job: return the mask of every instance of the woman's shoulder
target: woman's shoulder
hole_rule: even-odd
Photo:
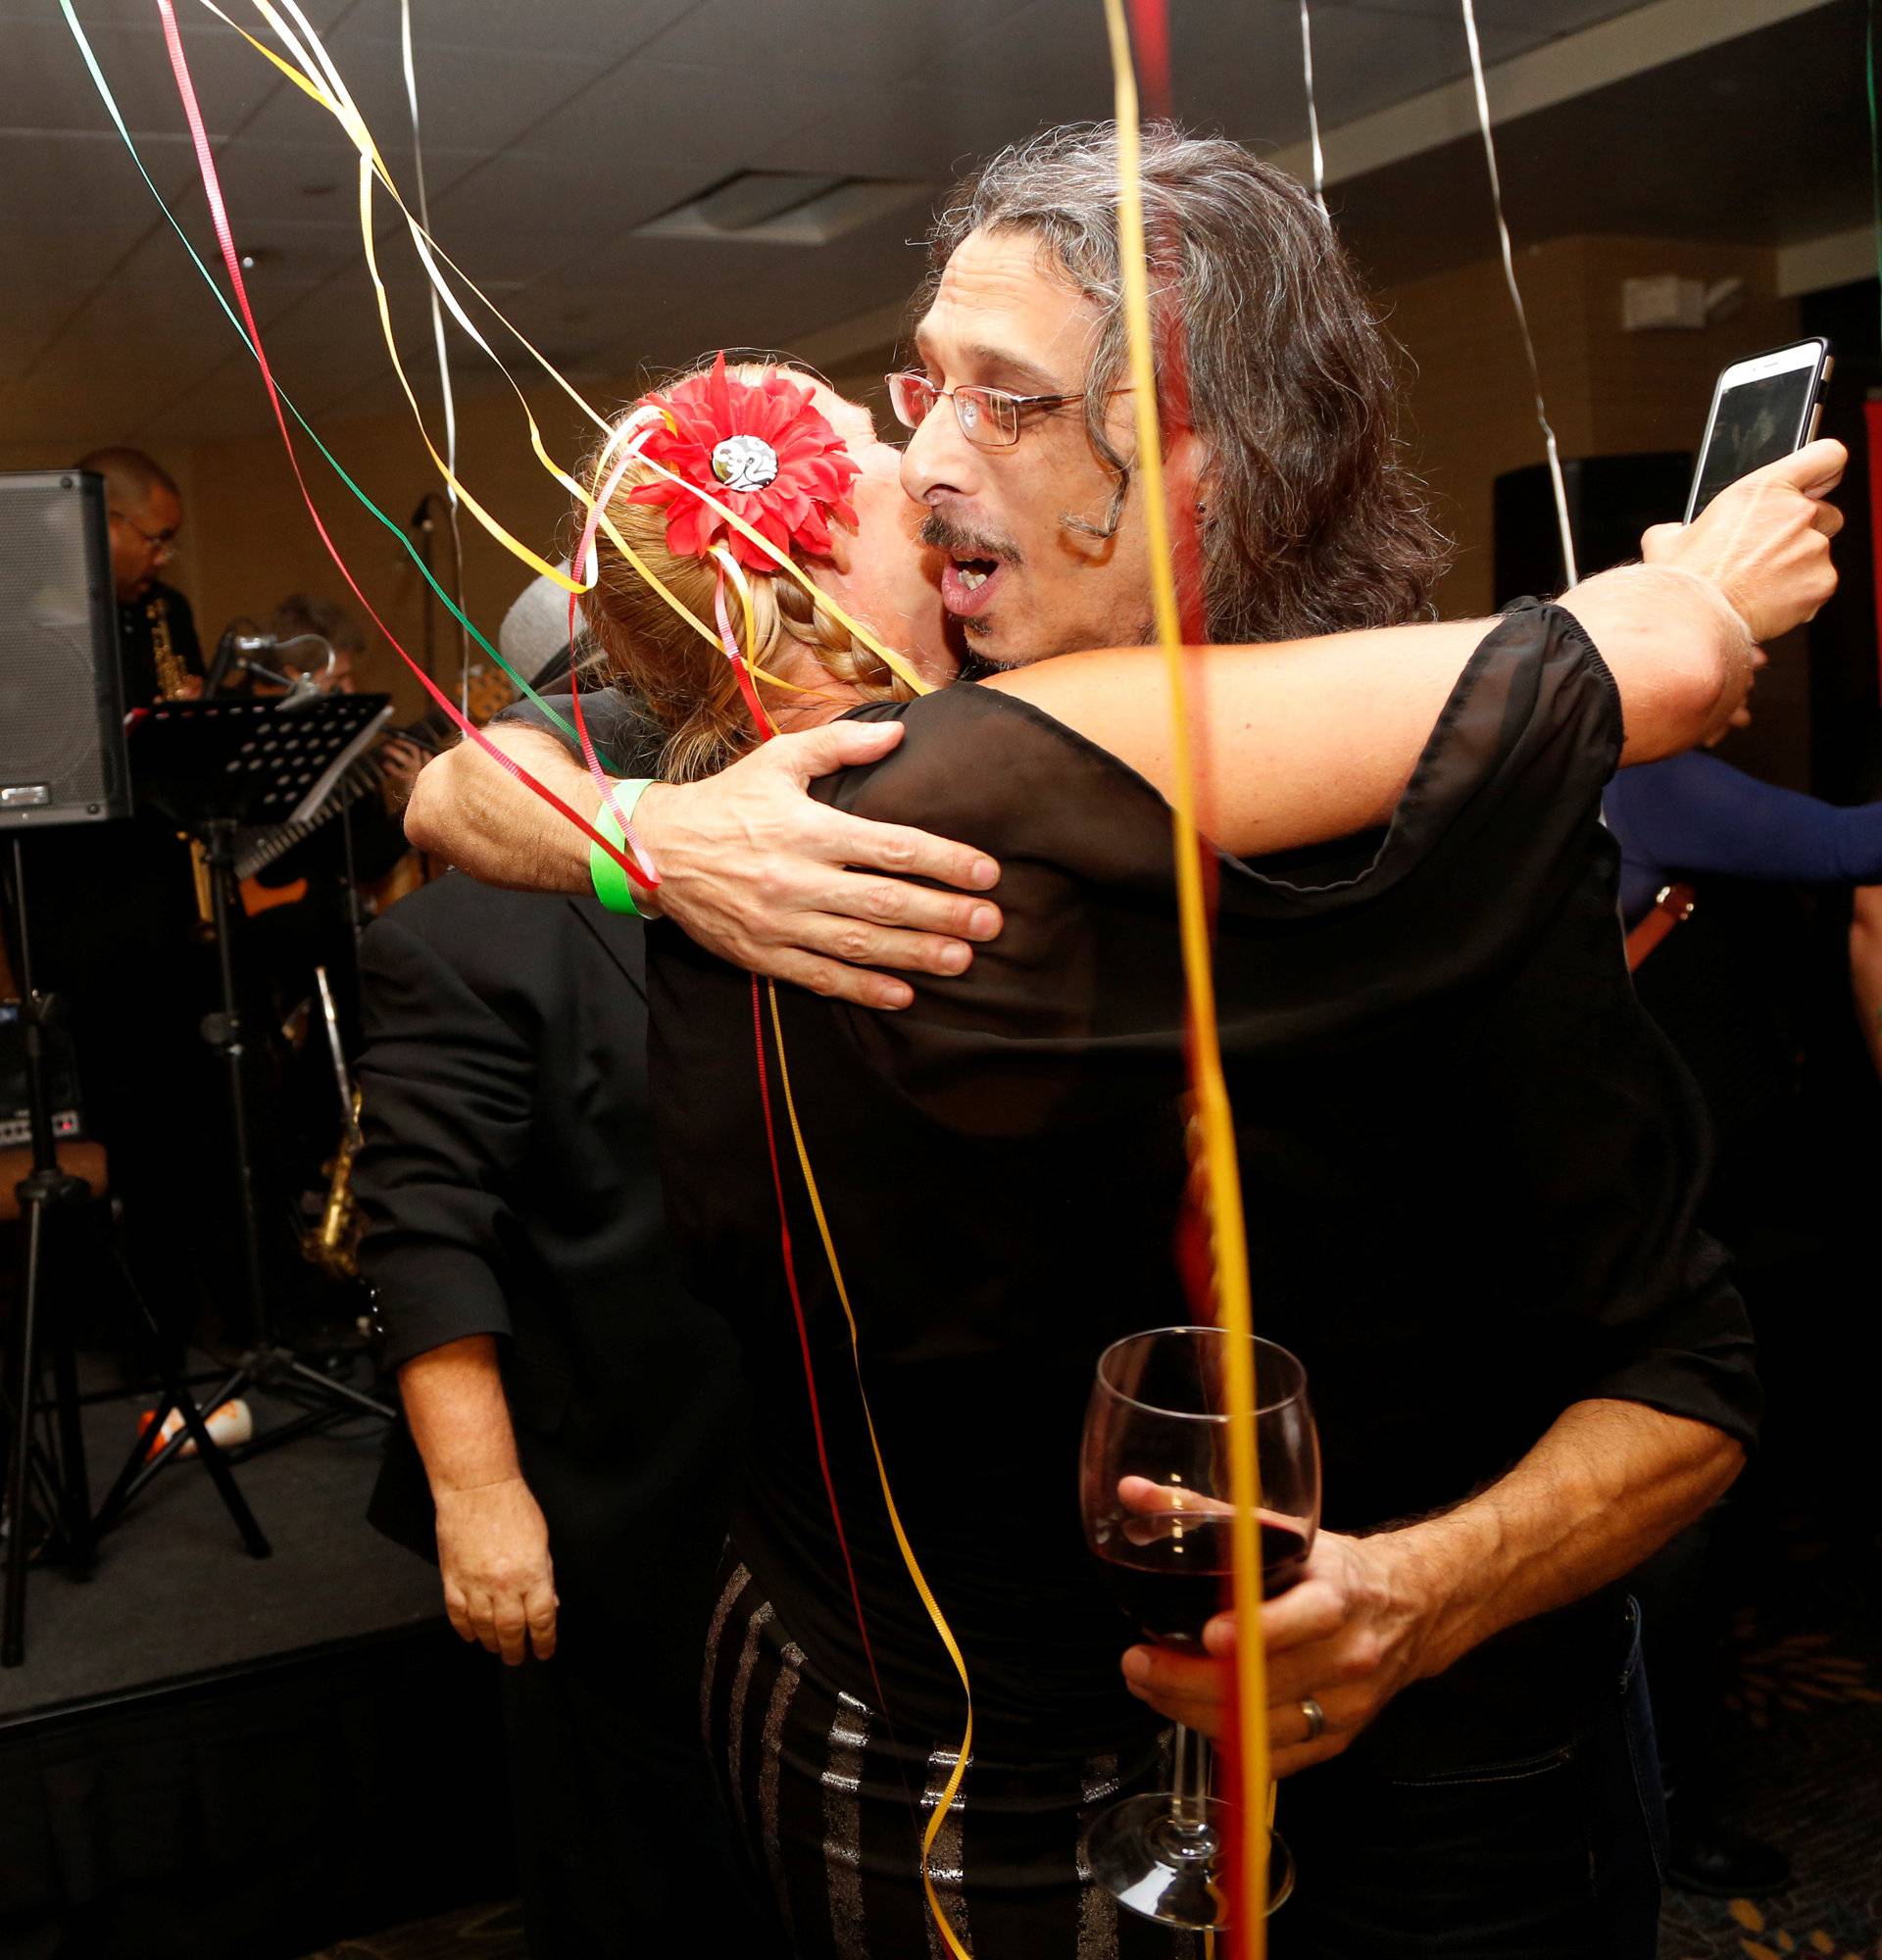
[[[902,721],[908,729],[901,744],[879,762],[840,772],[817,787],[829,802],[858,815],[963,836],[985,850],[1024,854],[1106,877],[1127,874],[1146,851],[1167,870],[1169,808],[1155,788],[1117,758],[1016,695],[963,682],[907,703],[876,704],[855,710],[850,718]]]

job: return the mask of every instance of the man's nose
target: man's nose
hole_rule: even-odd
[[[980,487],[979,453],[962,436],[951,401],[937,401],[924,420],[911,433],[902,453],[900,474],[903,491],[917,503],[930,504],[940,495],[972,496]]]

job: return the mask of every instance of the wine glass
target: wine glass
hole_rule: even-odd
[[[1225,1365],[1230,1336],[1211,1326],[1182,1326],[1135,1334],[1111,1345],[1099,1358],[1081,1447],[1081,1507],[1088,1544],[1111,1577],[1120,1607],[1148,1640],[1178,1650],[1201,1652],[1204,1624],[1225,1604],[1234,1513],[1229,1477]],[[1086,1839],[1089,1868],[1127,1907],[1164,1923],[1201,1931],[1227,1923],[1222,1858],[1229,1807],[1209,1793],[1211,1752],[1207,1737],[1176,1726],[1171,1791],[1122,1799],[1098,1817]],[[1320,1508],[1319,1457],[1305,1370],[1293,1353],[1254,1339],[1263,1598],[1272,1598],[1299,1581],[1311,1551]],[[1270,1836],[1269,1913],[1293,1890],[1293,1866],[1283,1841]]]

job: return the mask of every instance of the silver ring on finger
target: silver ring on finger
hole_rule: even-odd
[[[1326,1721],[1323,1709],[1315,1698],[1309,1696],[1302,1699],[1299,1705],[1308,1725],[1305,1740],[1310,1743],[1317,1740],[1325,1731]]]

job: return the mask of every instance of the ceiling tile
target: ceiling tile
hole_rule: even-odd
[[[645,53],[655,61],[798,72],[886,82],[921,65],[943,74],[966,62],[999,57],[1003,19],[1015,11],[1011,0],[900,0],[888,7],[879,0],[705,0],[650,45]],[[1087,12],[1096,19],[1097,7],[1083,0]]]
[[[14,79],[4,113],[7,124],[15,128],[94,130],[116,134],[72,32],[55,10],[48,8],[34,16],[0,15],[0,70]],[[187,126],[154,7],[138,8],[133,25],[99,24],[89,5],[79,15],[106,80],[132,134],[168,132],[182,136]],[[181,40],[207,129],[217,136],[239,126],[279,84],[278,75],[220,22],[183,22]]]
[[[709,68],[636,61],[617,74],[605,75],[565,105],[547,122],[530,132],[527,146],[532,152],[595,160],[598,170],[612,171],[616,159],[641,159],[693,166],[701,190],[753,164],[766,148],[817,117],[820,107],[800,89],[782,88],[773,74],[729,67]]]
[[[758,168],[927,179],[939,188],[953,181],[977,160],[1079,112],[1066,103],[1055,108],[1032,93],[1000,94],[952,88],[938,83],[905,81],[867,92],[846,107],[843,117],[808,122],[755,155]]]
[[[151,26],[159,19],[155,0],[75,0],[75,8],[90,34],[95,24]],[[303,13],[322,33],[361,0],[297,0]],[[266,26],[257,8],[244,0],[236,0],[224,7],[233,19],[259,32]],[[175,13],[186,31],[193,21],[206,24],[207,18],[195,0],[175,0]],[[5,0],[0,15],[28,16],[33,10],[20,0]],[[217,30],[226,35],[228,29],[216,23]]]
[[[570,51],[589,57],[619,57],[640,48],[694,6],[698,0],[546,0],[545,4],[519,7],[514,0],[442,0],[434,6],[414,0],[415,63],[424,103],[426,49],[442,45],[470,49],[535,52]],[[353,0],[345,24],[345,35],[364,34],[396,41],[399,31],[399,0]],[[333,36],[328,47],[339,61]]]
[[[0,225],[60,240],[60,258],[69,242],[82,251],[84,233],[94,222],[109,227],[129,224],[143,232],[159,215],[143,178],[116,134],[28,132],[0,129]],[[145,166],[161,192],[173,199],[195,177],[195,164],[187,137],[152,137],[139,142]]]
[[[591,158],[514,147],[479,164],[431,203],[436,235],[454,251],[480,245],[485,231],[541,231],[566,241],[619,234],[669,209],[707,186],[696,166],[684,157],[671,160],[629,158],[608,145]]]
[[[469,148],[484,154],[504,146],[594,79],[597,60],[581,51],[532,51],[453,45],[414,41],[421,130],[428,147]],[[410,119],[395,16],[391,37],[359,29],[369,16],[357,12],[326,41],[327,51],[379,147],[409,145]],[[248,132],[267,142],[307,142],[332,134],[344,144],[338,124],[326,110],[290,85],[256,118]]]
[[[330,125],[331,141],[280,142],[248,131],[218,148],[217,172],[238,239],[246,244],[249,231],[282,222],[332,225],[358,233],[358,157],[337,127]],[[426,184],[432,197],[482,160],[482,152],[426,146]],[[383,161],[414,212],[419,206],[410,149],[393,141],[381,146]],[[401,224],[396,205],[381,183],[374,181],[373,202],[381,228]],[[199,192],[193,202],[195,210],[203,210]]]

